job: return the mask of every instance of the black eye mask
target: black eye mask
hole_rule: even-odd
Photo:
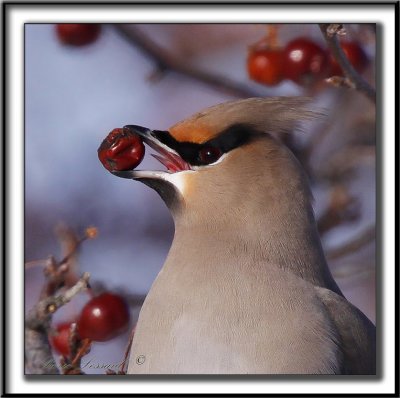
[[[252,137],[256,135],[255,130],[247,125],[237,124],[232,126],[231,126],[214,138],[204,143],[199,144],[188,142],[182,142],[178,141],[167,131],[153,130],[152,134],[162,143],[174,150],[187,162],[191,165],[196,166],[200,166],[210,164],[215,162],[224,154],[250,141]]]

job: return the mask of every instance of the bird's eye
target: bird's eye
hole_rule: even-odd
[[[199,150],[198,157],[199,159],[202,164],[209,164],[213,163],[218,160],[221,156],[222,155],[222,151],[218,148],[210,146],[207,146]]]

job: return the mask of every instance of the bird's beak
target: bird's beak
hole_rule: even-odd
[[[151,130],[145,127],[134,125],[126,125],[123,129],[128,129],[141,137],[144,142],[150,147],[158,153],[151,155],[161,163],[168,169],[165,171],[129,170],[125,171],[113,171],[112,174],[119,177],[123,178],[139,180],[146,182],[145,180],[152,179],[156,179],[169,181],[171,174],[191,169],[190,165],[182,159],[180,155],[174,150],[162,142],[161,142],[160,138],[162,139],[163,135],[168,135],[169,133],[165,131]]]

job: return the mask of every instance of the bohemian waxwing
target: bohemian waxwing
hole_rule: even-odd
[[[280,133],[292,131],[299,121],[316,117],[309,109],[309,99],[280,97],[267,99],[253,98],[225,103],[211,107],[173,126],[167,131],[152,130],[138,126],[125,126],[141,136],[146,143],[158,152],[157,158],[169,171],[138,171],[114,172],[118,176],[138,180],[156,190],[172,212],[175,225],[175,236],[166,261],[151,288],[141,310],[132,345],[128,373],[141,374],[375,374],[375,328],[365,315],[345,299],[332,277],[326,262],[317,230],[311,203],[311,194],[307,178],[300,164],[292,154],[275,136]]]

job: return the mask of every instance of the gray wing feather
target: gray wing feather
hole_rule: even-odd
[[[317,294],[325,306],[327,311],[336,327],[340,340],[341,348],[343,352],[343,360],[342,369],[344,374],[356,374],[371,375],[376,374],[376,329],[372,322],[359,310],[345,299],[332,291],[321,287],[316,287]]]

